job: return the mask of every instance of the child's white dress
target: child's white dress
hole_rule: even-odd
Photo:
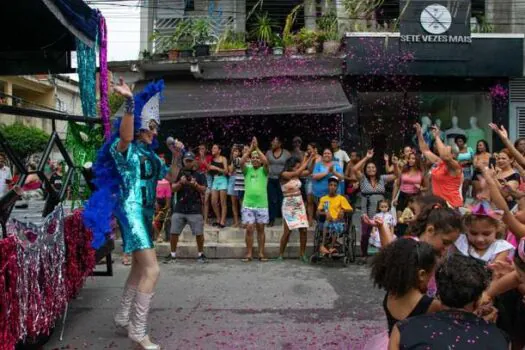
[[[484,261],[487,263],[491,263],[496,257],[500,252],[510,251],[511,255],[513,253],[514,249],[513,245],[505,240],[501,239],[495,240],[485,252],[481,257],[473,248],[469,242],[466,234],[461,234],[455,242],[454,244],[457,250],[462,254],[466,256],[470,256]]]
[[[390,212],[386,212],[386,213],[381,212],[374,215],[373,219],[380,218],[382,219],[385,225],[388,225],[392,229],[395,225],[395,221],[393,216]],[[376,248],[381,248],[381,245],[379,231],[377,227],[373,227],[373,228],[370,235],[369,242],[370,245]]]

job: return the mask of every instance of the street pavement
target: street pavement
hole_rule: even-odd
[[[345,268],[338,264],[307,265],[295,260],[244,263],[237,260],[212,260],[207,264],[199,264],[194,260],[181,260],[169,265],[161,264],[161,274],[150,317],[151,338],[160,343],[164,349],[360,349],[365,340],[387,328],[381,305],[384,293],[371,285],[368,267],[352,265]],[[60,323],[45,349],[129,349],[133,346],[127,338],[116,334],[112,321],[112,316],[118,304],[128,269],[115,259],[115,276],[90,278],[78,297],[70,303],[62,341],[58,340],[61,329]]]

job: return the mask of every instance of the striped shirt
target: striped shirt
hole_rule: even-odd
[[[241,158],[235,158],[233,162],[235,173],[234,191],[243,191],[245,190],[244,183],[244,175],[241,168],[240,163]]]

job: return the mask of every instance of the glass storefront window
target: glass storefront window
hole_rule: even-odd
[[[421,93],[413,93],[410,95],[419,101],[419,121],[422,122],[423,117],[429,117],[433,123],[441,121],[441,129],[444,133],[442,136],[449,144],[453,142],[455,135],[462,134],[467,137],[467,143],[475,152],[476,142],[482,139],[487,141],[492,151],[492,134],[488,126],[492,119],[492,105],[489,94],[481,92],[457,93],[440,93],[425,92]]]

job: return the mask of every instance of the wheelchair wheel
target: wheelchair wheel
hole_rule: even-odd
[[[343,259],[343,266],[347,267],[349,265],[350,261],[349,257],[345,256]]]

